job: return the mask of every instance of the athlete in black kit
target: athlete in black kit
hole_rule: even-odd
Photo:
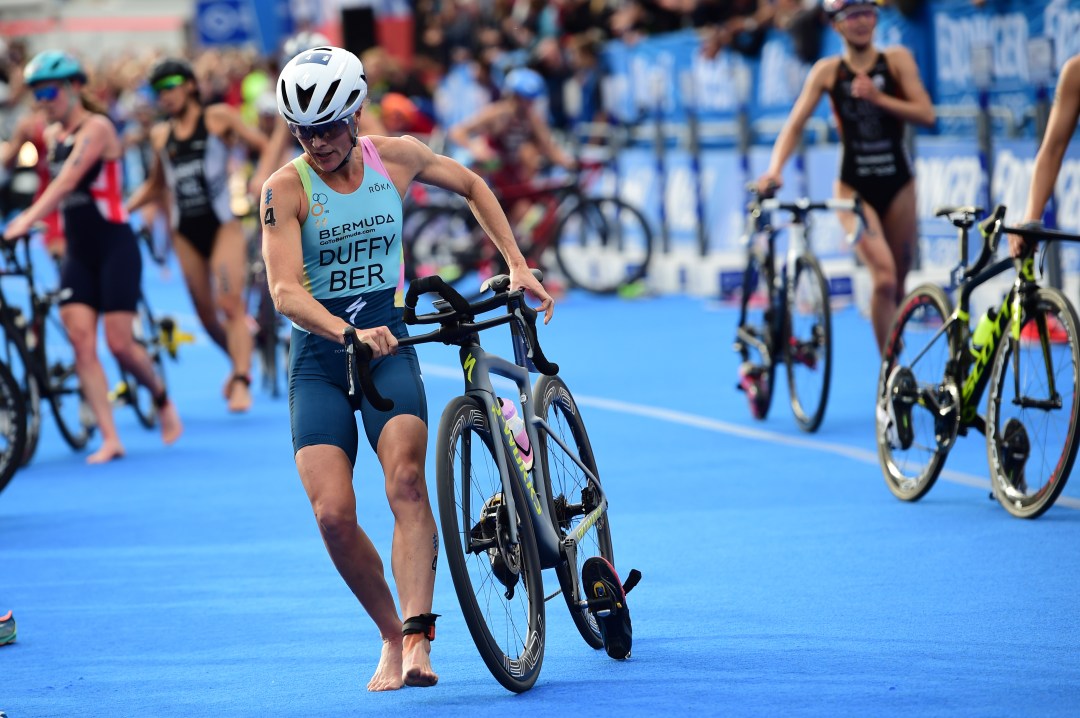
[[[823,95],[829,94],[838,121],[842,143],[840,174],[835,186],[835,196],[845,199],[858,195],[865,201],[866,228],[854,247],[857,254],[869,270],[873,289],[870,308],[871,319],[879,349],[884,346],[889,324],[904,293],[905,278],[912,265],[917,236],[914,172],[902,143],[906,121],[931,126],[935,120],[934,110],[910,51],[900,46],[879,50],[872,43],[877,21],[877,3],[872,0],[824,0],[823,6],[844,43],[844,53],[819,60],[811,70],[796,103],[774,146],[769,167],[757,183],[762,193],[782,184],[782,168],[797,146],[805,124]],[[852,231],[855,218],[844,217]]]
[[[255,151],[262,152],[267,140],[258,130],[243,123],[239,112],[225,104],[201,105],[192,66],[182,59],[166,58],[152,68],[148,79],[168,120],[155,126],[150,133],[155,158],[147,180],[132,195],[127,205],[130,212],[154,200],[168,202],[173,226],[173,244],[198,316],[210,337],[229,355],[232,366],[224,389],[230,411],[246,411],[250,406],[250,368],[253,342],[244,302],[247,251],[241,225],[231,210],[227,181],[229,146],[224,138],[237,137]]]

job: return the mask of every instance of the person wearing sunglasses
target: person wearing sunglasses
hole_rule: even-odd
[[[838,198],[862,197],[867,226],[853,246],[855,252],[869,270],[872,287],[870,317],[878,347],[883,348],[894,313],[905,292],[905,281],[914,259],[917,241],[917,221],[914,171],[903,142],[906,122],[930,126],[936,121],[934,109],[911,51],[901,45],[879,50],[873,43],[879,8],[877,0],[824,0],[823,9],[843,41],[843,54],[821,59],[812,67],[794,107],[774,145],[768,170],[758,179],[758,189],[764,193],[781,187],[783,166],[798,147],[806,123],[824,94],[830,97],[839,126],[841,141],[840,174],[833,191]],[[855,217],[841,217],[851,233],[854,229]]]
[[[155,157],[146,180],[127,201],[130,212],[156,200],[169,207],[173,233],[173,246],[200,322],[213,341],[227,354],[231,365],[224,389],[230,412],[246,412],[251,406],[250,377],[253,341],[244,301],[247,249],[239,218],[233,215],[228,187],[230,143],[226,138],[236,137],[255,153],[265,150],[266,136],[244,122],[237,110],[223,103],[202,106],[192,66],[183,59],[165,58],[154,65],[147,79],[167,119],[151,129],[151,143]]]
[[[436,615],[431,612],[439,540],[429,501],[424,471],[427,440],[426,395],[415,350],[398,347],[398,339],[407,336],[400,304],[395,298],[402,273],[402,199],[414,179],[461,194],[508,263],[512,289],[525,288],[541,300],[546,322],[552,317],[554,301],[529,271],[495,195],[479,176],[448,157],[438,155],[414,137],[360,136],[357,130],[368,90],[363,65],[353,53],[333,46],[303,51],[283,67],[276,87],[279,112],[305,152],[273,173],[260,192],[264,258],[275,308],[293,322],[289,372],[290,415],[295,463],[332,562],[380,632],[383,650],[368,690],[394,690],[404,685],[430,686],[438,682],[429,657]],[[387,585],[379,552],[358,524],[353,472],[359,446],[356,410],[360,412],[367,440],[381,464],[385,490],[395,521],[391,560],[401,614]],[[395,402],[392,412],[379,412],[361,397],[348,397],[343,346],[352,341],[365,342],[373,351],[372,375],[379,392]]]
[[[47,51],[36,56],[25,66],[25,80],[49,124],[44,134],[53,178],[39,198],[5,228],[4,237],[7,241],[26,235],[35,224],[59,206],[68,245],[61,266],[61,319],[73,345],[81,388],[98,424],[102,437],[101,447],[87,458],[88,463],[102,463],[125,455],[113,419],[105,373],[97,354],[98,317],[103,317],[106,344],[122,366],[153,393],[158,408],[162,437],[166,444],[174,443],[183,431],[179,416],[143,347],[133,339],[134,314],[141,291],[141,255],[122,200],[121,140],[104,110],[83,92],[87,77],[80,62],[65,52]]]

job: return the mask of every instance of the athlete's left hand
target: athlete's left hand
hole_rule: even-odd
[[[872,103],[876,102],[880,93],[879,89],[874,83],[872,79],[865,73],[858,73],[852,81],[851,90],[852,97],[864,99]]]
[[[527,266],[522,265],[520,268],[510,268],[510,287],[511,291],[522,288],[541,300],[541,305],[537,309],[544,312],[544,324],[548,324],[553,315],[554,307],[554,300],[535,277]]]
[[[32,227],[32,223],[26,220],[26,213],[21,213],[8,224],[4,231],[4,239],[10,241],[25,235],[29,233]]]

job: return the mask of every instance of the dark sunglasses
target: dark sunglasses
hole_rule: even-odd
[[[309,142],[316,137],[323,141],[327,141],[338,138],[346,130],[352,130],[352,116],[337,121],[311,126],[300,125],[292,123],[287,123],[288,129],[293,136],[301,140]]]
[[[152,89],[156,94],[160,94],[161,92],[181,86],[187,81],[187,78],[181,75],[171,75],[162,78],[152,84]]]
[[[32,92],[36,101],[45,102],[54,100],[58,95],[60,90],[59,86],[53,85],[47,85],[33,88]]]

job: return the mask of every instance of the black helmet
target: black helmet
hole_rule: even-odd
[[[149,85],[153,86],[161,80],[167,77],[176,76],[180,76],[187,80],[193,80],[195,77],[193,69],[190,63],[184,59],[176,58],[164,58],[156,63],[151,69],[148,78]]]

